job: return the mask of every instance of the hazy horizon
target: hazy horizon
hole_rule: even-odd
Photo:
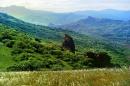
[[[98,10],[96,11],[101,10],[109,9],[120,10],[130,10],[130,0],[97,0],[99,1],[95,0],[36,0],[38,1],[34,0],[0,0],[0,7],[18,6],[22,6],[29,9],[36,10],[50,11],[53,12],[72,12],[77,11],[92,10]]]

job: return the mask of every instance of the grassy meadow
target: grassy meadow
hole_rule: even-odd
[[[86,70],[82,70],[64,71],[45,71],[23,72],[0,72],[0,86],[130,86],[130,70],[128,69],[90,69]]]

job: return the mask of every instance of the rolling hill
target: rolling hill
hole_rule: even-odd
[[[35,38],[26,33],[19,31],[16,30],[18,29],[8,27],[8,26],[1,24],[0,25],[0,67],[0,71],[23,71],[42,70],[61,70],[80,69],[95,68],[100,67],[98,68],[107,67],[117,67],[125,65],[127,66],[129,62],[127,59],[127,58],[123,52],[124,52],[124,50],[120,48],[114,48],[110,45],[106,45],[106,44],[102,42],[102,44],[99,44],[97,45],[101,47],[96,47],[99,51],[88,50],[91,49],[92,49],[92,47],[90,48],[84,46],[84,50],[86,47],[86,50],[82,51],[76,51],[76,53],[74,53],[64,50],[61,49],[61,46],[57,45],[59,44],[54,42],[49,42],[44,39],[39,39],[39,41]],[[95,57],[101,58],[101,59],[105,57],[107,59],[105,62],[101,60],[98,62],[92,59],[90,59],[91,57],[91,53]],[[104,49],[103,50],[102,52],[100,49]],[[82,46],[82,45],[83,44],[79,45]],[[93,48],[93,50],[94,49],[94,45]],[[93,45],[95,44],[90,44]],[[90,56],[89,54],[90,52]]]
[[[58,13],[45,11],[37,10],[31,10],[23,7],[17,6],[9,6],[11,7],[6,7],[0,8],[0,12],[3,12],[8,14],[25,21],[28,22],[36,24],[44,25],[48,25],[53,24],[58,25],[67,24],[78,21],[78,20],[87,18],[89,16],[97,17],[98,18],[107,18],[117,20],[126,20],[124,21],[130,20],[130,11],[126,11],[118,10],[109,9],[98,11],[93,10],[81,11],[74,12],[68,13]]]
[[[56,41],[63,40],[63,37],[65,33],[72,35],[74,39],[75,40],[77,45],[81,47],[81,46],[83,47],[85,46],[89,48],[92,47],[90,48],[94,47],[92,48],[101,47],[105,47],[110,44],[106,42],[105,44],[105,41],[91,37],[85,36],[87,35],[79,34],[77,33],[72,31],[64,30],[57,28],[52,28],[45,26],[37,25],[25,22],[15,18],[6,14],[2,13],[0,13],[0,23],[11,27],[16,29],[16,30],[24,32],[32,36],[40,38],[46,40],[53,41],[51,40]],[[116,45],[117,44],[113,44],[112,47],[115,47]]]
[[[3,48],[1,48],[1,51],[4,51],[4,49],[7,49],[8,53],[11,53],[13,50],[13,53],[15,53],[13,57],[19,57],[15,59],[19,60],[22,56],[22,58],[27,56],[27,57],[29,56],[30,58],[30,54],[28,53],[32,53],[31,56],[32,57],[39,57],[40,60],[42,56],[43,57],[44,57],[43,50],[42,52],[38,50],[39,51],[31,51],[36,49],[28,46],[35,46],[31,43],[37,44],[37,42],[34,41],[35,38],[37,38],[41,39],[43,45],[42,45],[38,43],[38,45],[38,46],[42,46],[47,45],[48,47],[44,47],[39,50],[41,50],[43,49],[46,54],[52,53],[52,50],[48,50],[50,47],[51,46],[55,47],[50,49],[54,49],[56,49],[56,53],[62,55],[66,54],[68,57],[68,55],[77,56],[84,55],[82,54],[89,51],[96,52],[105,52],[109,55],[111,56],[112,60],[113,63],[122,65],[127,64],[127,57],[125,53],[125,48],[121,47],[121,45],[118,45],[118,44],[105,41],[91,37],[71,31],[64,30],[56,28],[52,28],[45,26],[37,25],[25,22],[13,17],[3,13],[0,13],[0,30],[1,30],[0,34],[1,34],[5,33],[4,37],[9,37],[10,40],[3,40],[2,43],[4,43]],[[73,55],[73,54],[60,53],[63,51],[60,51],[60,46],[63,39],[63,34],[66,33],[72,36],[75,42],[77,51],[76,50],[77,54]],[[6,47],[7,46],[11,47],[12,43],[14,43],[14,40],[16,43],[10,51],[10,48]],[[24,50],[23,48],[21,51],[21,42],[22,44],[22,45],[27,47],[28,48]],[[18,65],[17,66],[22,65],[27,63],[25,62],[23,62]],[[62,64],[66,65],[65,67],[70,68],[63,62]],[[21,52],[22,51],[21,55],[17,53]],[[27,62],[28,66],[30,63]],[[52,54],[51,55],[55,56],[54,57],[56,56]],[[54,59],[56,59],[55,58],[51,58]],[[14,67],[18,68],[16,66]],[[7,28],[7,33],[6,31]],[[17,33],[15,32],[18,31]],[[11,34],[11,39],[10,37]],[[17,45],[19,44],[20,46]],[[8,60],[11,61],[13,60]],[[2,55],[1,53],[0,55]],[[27,58],[23,58],[25,59]],[[78,65],[77,63],[76,65]],[[47,56],[48,58],[48,55]]]
[[[129,21],[115,20],[104,18],[98,18],[89,16],[88,18],[79,20],[79,21],[64,25],[58,26],[51,26],[54,27],[60,27],[67,30],[70,30],[84,34],[88,34],[87,35],[98,37],[96,36],[102,37],[109,40],[122,43],[125,44],[127,43],[128,44],[130,40],[129,41],[130,34],[129,36],[130,30],[130,25]]]
[[[28,22],[36,24],[44,25],[55,24],[59,25],[60,24],[65,24],[76,21],[82,18],[82,17],[73,13],[57,13],[45,11],[35,10],[31,10],[23,7],[17,6],[12,6],[10,7],[4,8],[0,8],[0,12],[3,12],[13,16],[20,19],[25,21]]]

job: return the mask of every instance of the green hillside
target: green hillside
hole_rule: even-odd
[[[74,39],[78,48],[80,47],[81,48],[85,48],[83,47],[90,49],[90,48],[94,48],[100,50],[98,49],[103,49],[112,51],[114,47],[114,49],[115,49],[119,48],[120,44],[118,47],[118,44],[114,43],[111,44],[110,42],[101,40],[102,39],[98,39],[91,37],[90,37],[80,34],[77,33],[72,31],[64,30],[57,28],[51,28],[46,26],[42,26],[28,23],[15,18],[6,14],[2,13],[0,13],[0,23],[5,25],[9,26],[18,31],[21,31],[26,33],[30,35],[31,36],[46,40],[54,42],[55,41],[57,42],[58,40],[58,43],[62,41],[63,39],[64,34],[66,33],[71,35]]]
[[[11,53],[11,49],[5,46],[4,45],[4,44],[0,42],[0,71],[5,71],[7,67],[13,64],[14,64],[13,57],[12,59]],[[5,29],[4,30],[4,25],[0,25],[0,33],[2,33]]]
[[[44,25],[48,25],[52,23],[53,24],[65,24],[76,21],[80,19],[85,18],[85,16],[81,16],[74,13],[58,13],[46,11],[35,10],[31,10],[23,7],[15,6],[10,6],[12,7],[2,8],[0,6],[0,11],[8,14],[18,18],[25,21],[36,24]]]
[[[88,49],[87,47],[83,47],[84,51],[78,50],[77,50],[75,54],[68,51],[62,51],[59,44],[56,42],[53,43],[45,40],[32,37],[22,32],[17,31],[14,29],[1,24],[0,27],[0,38],[1,50],[0,48],[1,54],[0,53],[1,59],[0,57],[1,64],[0,66],[1,70],[43,70],[59,70],[78,69],[82,69],[100,67],[111,67],[127,65],[128,63],[127,59],[125,58],[125,54],[124,54],[120,51],[124,50],[120,48],[114,49],[114,47],[112,52],[112,47],[107,46],[105,49],[105,47],[101,47],[102,49],[98,51],[97,52],[95,48],[92,48]],[[91,53],[94,57],[98,56],[98,58],[106,58],[111,59],[110,63],[109,60],[106,60],[106,63],[102,63],[102,61],[99,61],[99,62],[93,59],[91,59],[91,55],[90,55]],[[38,39],[39,41],[35,40]],[[109,51],[105,50],[108,49]],[[81,43],[80,47],[82,45]],[[99,44],[98,44],[98,45],[102,46]]]
[[[58,29],[59,28],[48,28],[50,27],[36,25],[24,22],[8,15],[1,13],[0,14],[0,40],[2,48],[1,47],[1,51],[5,52],[0,54],[1,55],[5,54],[6,56],[2,58],[3,60],[2,62],[8,63],[9,64],[4,64],[0,67],[6,67],[3,69],[12,70],[41,70],[46,69],[55,70],[76,69],[82,69],[98,67],[106,67],[121,66],[128,65],[127,55],[123,52],[127,52],[126,51],[124,47],[115,43],[112,43],[98,39],[90,37],[70,31]],[[76,48],[76,52],[75,54],[68,51],[65,51],[61,50],[61,44],[63,40],[64,33],[71,35],[75,42]],[[90,59],[94,57],[95,58],[105,58],[110,60],[106,60],[104,61],[100,60],[96,61],[95,59]],[[102,63],[106,61],[108,61],[106,63]]]
[[[11,51],[10,49],[2,45],[4,44],[0,43],[0,71],[5,71],[5,67],[6,68],[11,65],[14,64],[14,61],[12,60]]]

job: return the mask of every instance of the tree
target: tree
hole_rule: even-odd
[[[85,55],[89,58],[93,59],[91,60],[92,62],[93,67],[97,67],[101,68],[106,67],[111,67],[112,65],[111,61],[111,57],[105,52],[93,53],[95,52],[87,52]]]

